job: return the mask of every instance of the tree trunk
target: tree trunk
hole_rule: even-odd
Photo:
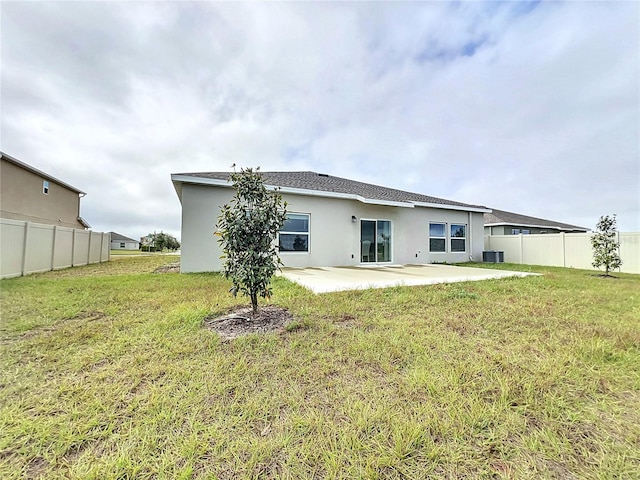
[[[254,316],[257,312],[258,308],[258,302],[257,293],[253,292],[249,295],[251,299],[253,312]]]

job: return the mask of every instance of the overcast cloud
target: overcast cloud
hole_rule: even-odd
[[[97,231],[115,231],[135,238],[157,229],[180,235],[180,204],[170,180],[170,173],[229,170],[230,165],[260,166],[262,170],[308,170],[594,228],[600,215],[616,213],[622,231],[640,231],[640,2],[498,3],[235,3],[5,2],[1,2],[2,80],[2,150],[85,191],[80,213]]]

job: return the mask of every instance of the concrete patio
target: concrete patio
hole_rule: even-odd
[[[281,274],[286,278],[307,288],[315,293],[324,293],[349,290],[358,290],[372,288],[383,288],[395,286],[410,286],[485,280],[512,277],[522,277],[539,274],[479,268],[434,264],[422,264],[418,265],[361,266],[347,267],[297,268],[283,268]]]

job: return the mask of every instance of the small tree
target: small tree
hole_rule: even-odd
[[[282,263],[278,255],[278,248],[275,242],[279,231],[286,219],[286,204],[277,192],[267,192],[258,167],[255,171],[249,168],[230,174],[236,192],[230,204],[223,205],[218,220],[216,235],[220,235],[219,242],[223,251],[221,258],[226,258],[222,271],[226,278],[232,280],[233,284],[231,291],[235,296],[239,292],[251,298],[253,313],[258,311],[258,295],[264,298],[269,298],[272,292],[270,285],[271,278]]]
[[[594,260],[592,264],[595,268],[605,267],[605,274],[609,277],[609,271],[618,268],[622,265],[622,261],[619,255],[619,244],[616,240],[617,231],[616,224],[616,215],[614,214],[611,216],[601,216],[596,226],[596,232],[592,235],[591,240],[593,251],[593,256]]]

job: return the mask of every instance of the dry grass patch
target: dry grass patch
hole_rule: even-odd
[[[226,341],[202,326],[204,317],[215,318],[249,304],[228,295],[229,284],[218,274],[152,274],[174,257],[126,257],[104,264],[2,281],[0,344],[0,478],[413,478],[636,478],[640,467],[640,276],[620,274],[616,282],[591,276],[591,272],[541,267],[506,266],[544,273],[542,277],[313,295],[280,277],[275,280],[273,307],[287,310],[296,318],[277,334],[248,334]]]

